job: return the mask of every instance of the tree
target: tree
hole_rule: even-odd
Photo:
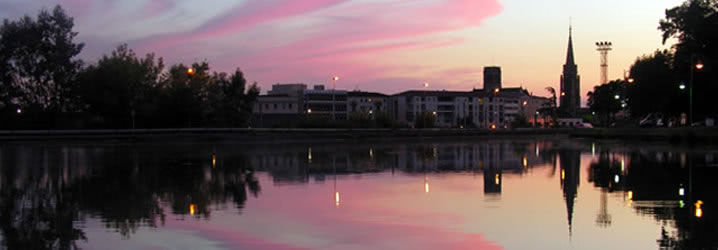
[[[678,38],[678,43],[674,45],[674,57],[673,64],[675,79],[687,83],[693,78],[693,100],[694,112],[697,117],[705,115],[715,115],[713,96],[718,90],[718,76],[718,27],[718,0],[688,0],[680,5],[665,11],[665,19],[660,20],[659,30],[663,32],[663,40],[664,44],[669,38]],[[700,61],[706,66],[701,70],[695,70],[694,65]]]
[[[125,45],[121,45],[109,55],[104,56],[94,65],[87,66],[79,75],[79,88],[78,92],[82,102],[86,106],[86,110],[93,114],[101,117],[105,126],[126,128],[134,126],[135,120],[147,125],[149,119],[157,111],[154,99],[156,92],[156,87],[161,78],[162,71],[164,67],[162,58],[156,59],[154,54],[148,54],[143,58],[138,58],[132,50]]]
[[[614,81],[594,87],[594,91],[588,92],[588,103],[590,110],[605,117],[604,124],[609,126],[612,116],[623,108],[623,100],[625,100],[625,96],[626,82],[618,80],[614,80]]]
[[[40,110],[57,112],[74,110],[76,106],[74,88],[75,78],[82,65],[82,61],[74,58],[81,52],[84,44],[72,42],[78,33],[71,31],[74,25],[73,18],[68,16],[60,6],[56,6],[50,13],[44,9],[40,11],[36,19],[26,16],[16,21],[4,20],[0,30],[0,70],[4,73],[0,78],[2,90],[0,94],[3,103],[11,103],[23,106],[37,106]]]
[[[528,120],[524,114],[522,113],[518,113],[515,117],[513,121],[511,123],[511,128],[525,128],[530,127]]]
[[[658,50],[652,55],[640,57],[636,61],[631,67],[630,74],[634,81],[627,86],[627,104],[632,116],[637,117],[642,117],[650,113],[654,113],[658,112],[676,115],[682,112],[687,112],[688,98],[686,91],[679,90],[679,82],[675,79],[672,64],[673,55],[667,50],[662,51]]]
[[[549,125],[549,121],[545,118],[550,118],[550,123],[555,123],[556,120],[558,115],[557,100],[556,92],[554,88],[552,87],[546,87],[546,89],[551,95],[549,101],[542,104],[542,107],[537,110],[539,112],[546,122],[545,126],[548,127]]]

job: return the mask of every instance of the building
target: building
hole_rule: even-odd
[[[501,89],[502,87],[501,72],[501,68],[497,66],[490,66],[488,67],[484,67],[484,89],[487,90]]]
[[[307,115],[316,118],[321,117],[333,120],[347,120],[348,117],[347,112],[347,99],[348,95],[346,90],[326,90],[323,85],[315,85],[313,89],[304,91],[303,99],[304,111]]]
[[[262,95],[258,96],[257,100],[253,107],[252,126],[259,127],[287,127],[298,120],[303,113],[303,96],[307,86],[304,84],[274,84],[267,95]]]
[[[566,62],[563,66],[563,73],[560,79],[560,108],[564,114],[575,117],[580,108],[580,79],[574,59],[572,40],[571,28],[569,28],[569,35],[567,55]]]
[[[347,93],[347,98],[348,112],[351,113],[357,112],[358,113],[365,113],[369,114],[386,113],[387,109],[387,105],[386,104],[388,97],[387,95],[381,93],[371,92],[356,91],[352,91]]]

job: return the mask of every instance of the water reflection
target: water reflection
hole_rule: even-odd
[[[487,201],[502,201],[502,196],[516,192],[503,187],[508,180],[529,174],[538,169],[545,169],[549,179],[558,180],[565,208],[565,216],[561,219],[565,234],[572,238],[577,205],[590,198],[581,187],[581,173],[588,174],[588,183],[601,191],[598,206],[594,207],[595,225],[600,228],[615,227],[620,219],[611,215],[610,204],[621,203],[642,216],[649,216],[661,225],[656,246],[662,249],[710,249],[718,247],[718,240],[713,237],[718,230],[716,204],[718,200],[712,192],[718,185],[714,180],[718,175],[716,151],[700,151],[675,148],[619,146],[610,143],[569,140],[498,140],[492,141],[453,143],[344,144],[334,145],[310,144],[241,146],[232,144],[124,145],[86,146],[80,145],[9,145],[0,147],[0,233],[3,246],[12,249],[73,249],[88,238],[82,223],[91,218],[100,218],[103,226],[129,240],[141,228],[162,228],[170,216],[185,220],[211,220],[213,212],[231,205],[241,214],[250,196],[259,197],[262,191],[256,172],[266,173],[272,182],[263,185],[311,185],[329,182],[334,208],[344,209],[346,204],[356,201],[352,186],[342,184],[341,178],[352,176],[371,178],[371,174],[387,172],[394,176],[395,172],[416,177],[414,192],[434,195],[442,186],[434,181],[447,174],[483,175],[483,194]],[[327,189],[324,202],[329,202]]]

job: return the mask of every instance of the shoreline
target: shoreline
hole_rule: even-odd
[[[259,128],[192,128],[188,129],[112,129],[90,130],[0,130],[0,142],[45,141],[85,141],[106,140],[151,141],[202,140],[243,142],[248,143],[265,143],[295,141],[332,141],[355,140],[391,140],[479,138],[504,138],[534,136],[562,136],[580,138],[611,139],[649,141],[664,141],[676,144],[688,143],[686,144],[699,143],[718,144],[718,128],[594,128],[590,129],[556,128],[549,129],[541,128],[502,129],[495,130],[481,129],[328,129],[281,129]]]

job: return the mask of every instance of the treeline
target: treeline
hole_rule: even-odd
[[[150,53],[141,58],[125,45],[120,46],[93,64],[86,64],[77,58],[85,44],[73,41],[78,33],[73,31],[74,21],[59,5],[51,11],[41,10],[36,18],[25,16],[17,20],[4,20],[0,29],[0,129],[112,128],[167,128],[190,127],[244,127],[249,125],[252,107],[259,93],[256,83],[248,85],[243,73],[238,69],[230,74],[211,71],[208,62],[195,62],[190,65],[178,64],[166,68],[162,59]]]
[[[718,113],[714,99],[718,89],[718,0],[689,0],[680,5],[666,10],[664,19],[660,20],[658,29],[662,32],[662,38],[664,43],[669,39],[679,40],[670,50],[658,50],[653,54],[639,57],[631,67],[629,77],[595,87],[588,95],[590,108],[606,121],[610,121],[614,114],[623,111],[636,119],[652,113],[660,113],[667,117],[678,117],[683,113],[690,115],[691,90],[692,91],[693,121],[698,121],[706,117],[715,117]]]

